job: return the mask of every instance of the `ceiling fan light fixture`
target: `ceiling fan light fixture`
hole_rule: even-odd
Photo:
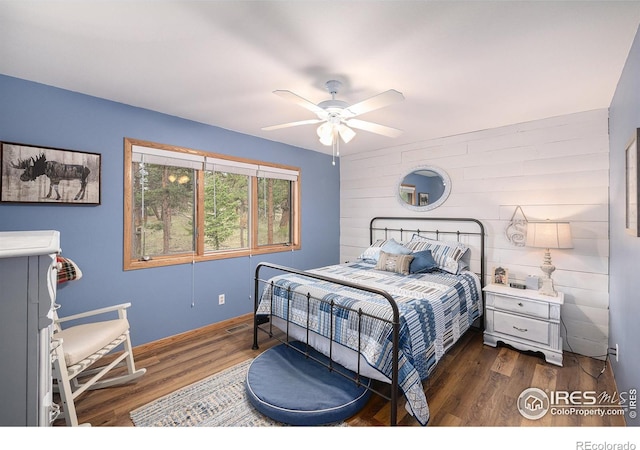
[[[333,125],[327,122],[325,122],[317,128],[317,133],[319,137],[322,144],[326,146],[331,146],[333,142],[333,136],[334,134],[333,129]]]
[[[319,138],[319,140],[323,145],[327,146],[331,146],[333,143],[333,136],[329,135],[330,136],[323,136]]]
[[[340,135],[340,136],[345,143],[349,143],[355,136],[356,134],[352,129],[347,126],[341,123],[338,127],[338,131]]]
[[[335,98],[342,83],[336,80],[330,80],[324,85],[332,98],[316,104],[288,90],[276,90],[272,92],[277,95],[294,103],[314,113],[317,118],[261,128],[265,130],[274,130],[301,125],[323,122],[316,130],[320,141],[324,146],[332,146],[335,165],[335,157],[339,155],[339,140],[348,143],[355,137],[356,133],[352,128],[390,137],[396,137],[402,134],[401,130],[353,118],[360,115],[404,100],[403,93],[391,89],[352,105],[344,101]]]

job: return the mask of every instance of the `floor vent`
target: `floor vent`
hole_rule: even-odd
[[[229,333],[233,333],[238,332],[244,330],[245,330],[250,327],[249,326],[248,324],[243,324],[227,329],[226,331]]]

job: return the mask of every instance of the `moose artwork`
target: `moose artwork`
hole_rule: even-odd
[[[100,204],[100,175],[101,163],[99,154],[33,146],[11,143],[2,143],[1,165],[0,200],[4,202],[20,202],[66,204]]]

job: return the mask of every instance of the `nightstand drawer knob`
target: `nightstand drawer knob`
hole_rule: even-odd
[[[522,332],[526,332],[529,330],[525,328],[521,328],[514,326],[512,327],[518,331]]]
[[[519,301],[518,306],[523,307],[524,306],[522,302],[520,302]]]

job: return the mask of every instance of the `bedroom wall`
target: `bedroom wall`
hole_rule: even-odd
[[[640,238],[631,236],[625,232],[625,202],[626,198],[625,183],[625,150],[633,133],[640,127],[640,86],[637,82],[640,78],[640,31],[636,36],[610,106],[610,166],[611,170],[610,207],[610,238],[611,242],[610,279],[610,337],[609,342],[611,347],[619,346],[619,363],[612,357],[611,362],[619,392],[626,392],[640,388],[640,360],[638,356],[638,342],[640,342],[640,328],[637,321],[640,316],[640,279],[638,270],[640,258]],[[627,425],[640,426],[640,419],[626,415]]]
[[[543,249],[515,247],[506,239],[505,230],[519,204],[528,220],[557,219],[571,221],[574,248],[569,250],[552,250],[552,260],[557,269],[553,275],[557,290],[565,292],[565,304],[562,309],[562,318],[566,328],[564,348],[585,355],[598,356],[607,354],[608,336],[608,197],[609,177],[607,108],[420,142],[412,145],[385,148],[364,154],[341,155],[341,234],[340,261],[356,258],[368,244],[368,224],[373,216],[410,216],[472,217],[482,220],[487,232],[487,270],[499,265],[509,269],[511,278],[522,282],[528,274],[542,275]],[[400,179],[413,168],[425,164],[437,166],[445,170],[452,179],[451,195],[441,207],[425,213],[419,213],[403,208],[397,200],[396,191]]]
[[[166,115],[18,79],[0,75],[0,141],[14,142],[98,153],[102,154],[102,204],[98,206],[73,206],[42,204],[0,204],[0,231],[53,229],[61,231],[62,254],[77,262],[83,272],[82,280],[62,285],[59,290],[60,316],[127,301],[133,304],[129,314],[133,344],[137,345],[248,313],[253,310],[253,279],[255,267],[262,260],[304,269],[336,263],[339,253],[339,165],[333,166],[329,155],[293,147]],[[274,254],[123,272],[123,137],[128,137],[300,167],[302,176],[302,250]],[[226,293],[226,304],[218,305],[218,296]]]

